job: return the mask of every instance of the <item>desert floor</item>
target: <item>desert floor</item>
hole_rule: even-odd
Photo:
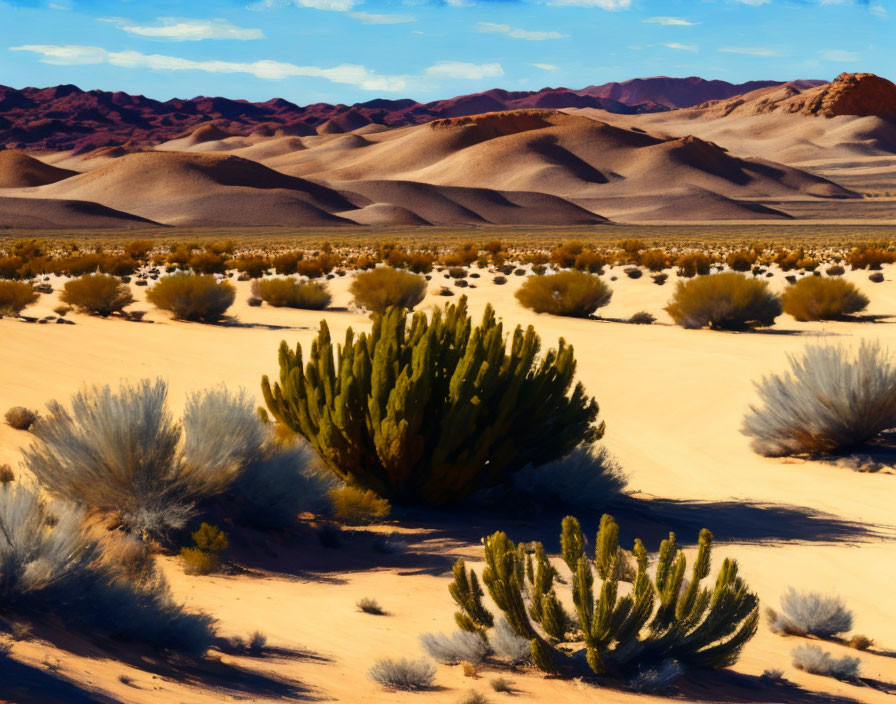
[[[862,338],[877,338],[896,350],[896,318],[870,322],[798,323],[784,315],[768,332],[735,334],[677,329],[663,311],[677,277],[658,287],[647,276],[631,281],[619,267],[606,272],[615,296],[598,321],[535,316],[518,305],[513,295],[523,277],[510,276],[507,286],[494,285],[486,272],[466,290],[475,317],[490,301],[508,326],[535,324],[546,348],[562,336],[575,346],[580,379],[598,400],[608,427],[604,442],[627,470],[631,495],[610,509],[622,523],[624,545],[640,535],[652,551],[669,528],[690,545],[703,525],[716,533],[715,564],[728,554],[740,560],[742,572],[765,605],[774,606],[787,586],[841,595],[855,612],[855,631],[875,639],[875,652],[859,653],[836,644],[823,644],[828,651],[861,656],[865,687],[806,674],[791,667],[789,651],[802,640],[773,635],[763,623],[731,675],[688,678],[679,696],[690,700],[770,702],[889,702],[896,689],[896,643],[893,586],[896,581],[896,478],[891,471],[862,473],[828,463],[764,459],[754,454],[738,427],[755,395],[752,380],[786,367],[788,355],[814,343],[855,343]],[[495,702],[634,702],[645,696],[525,673],[483,671],[479,679],[464,678],[460,667],[439,666],[436,691],[411,695],[383,690],[366,678],[369,666],[380,656],[420,657],[419,633],[453,629],[453,604],[447,592],[451,564],[458,555],[480,558],[479,536],[502,527],[518,540],[544,537],[556,551],[558,517],[427,516],[417,512],[375,530],[395,533],[408,549],[396,555],[373,553],[369,531],[346,535],[343,550],[323,549],[310,529],[293,536],[267,536],[237,548],[237,568],[225,575],[187,577],[174,558],[161,558],[175,596],[217,617],[222,635],[245,637],[260,629],[279,650],[262,658],[223,656],[200,667],[112,659],[109,650],[75,640],[61,650],[40,639],[15,643],[12,653],[33,682],[8,695],[15,702],[88,701],[212,703],[225,701],[456,702],[472,688]],[[188,391],[225,383],[257,394],[262,373],[276,374],[278,342],[309,344],[323,315],[337,340],[349,325],[359,330],[369,325],[367,316],[349,310],[348,277],[331,281],[335,309],[324,313],[247,306],[248,284],[240,282],[234,324],[215,326],[176,322],[142,302],[144,289],[131,287],[139,300],[132,308],[149,310],[144,323],[68,314],[77,325],[35,324],[1,319],[0,409],[19,404],[41,409],[51,399],[65,400],[84,383],[111,383],[161,375],[169,380],[172,406],[178,411]],[[871,296],[870,315],[896,315],[896,270],[888,269],[884,283],[872,284],[862,270],[845,275]],[[16,466],[28,435],[1,425],[0,460]],[[385,617],[362,614],[354,605],[363,596],[375,597],[389,613]],[[617,322],[642,309],[657,315],[657,324],[644,327]],[[492,693],[487,680],[500,674],[514,681],[515,695]],[[757,678],[767,668],[782,668],[791,685],[768,685]],[[48,665],[77,687],[43,689]],[[48,315],[56,304],[56,295],[44,295],[25,315]],[[435,272],[423,308],[449,300],[435,295],[445,280]],[[587,534],[595,531],[599,513],[582,520]],[[780,272],[771,285],[784,286]]]

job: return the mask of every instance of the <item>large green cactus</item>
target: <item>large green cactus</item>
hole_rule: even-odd
[[[618,526],[612,516],[604,515],[596,537],[594,561],[585,555],[585,542],[577,519],[568,516],[562,523],[561,554],[571,573],[572,599],[578,619],[578,630],[570,629],[571,622],[557,598],[553,585],[556,573],[538,542],[532,547],[514,544],[502,531],[485,538],[485,563],[481,578],[494,602],[517,634],[530,642],[534,663],[544,671],[555,672],[571,667],[569,643],[582,644],[588,666],[597,675],[623,674],[670,659],[692,666],[715,669],[733,665],[746,642],[755,634],[758,617],[758,600],[738,574],[736,561],[725,559],[712,589],[702,585],[709,573],[712,536],[708,530],[701,531],[689,581],[685,584],[687,561],[673,534],[661,543],[653,577],[648,575],[648,554],[640,539],[634,542],[632,557],[618,546]],[[456,621],[464,629],[486,633],[495,621],[478,597],[472,610],[469,599],[462,599],[457,584],[477,584],[474,572],[462,565],[455,568],[456,581],[449,590],[460,608]],[[600,578],[599,597],[594,597],[595,577]],[[619,587],[629,581],[621,597]]]
[[[528,464],[541,464],[559,458],[583,442],[593,442],[603,435],[603,424],[597,424],[598,406],[579,383],[572,387],[576,365],[572,348],[561,339],[558,347],[539,358],[540,339],[531,326],[525,330],[517,326],[509,342],[489,305],[478,328],[472,325],[464,297],[458,303],[433,312],[431,319],[418,312],[409,321],[404,310],[394,308],[375,316],[371,333],[357,336],[349,328],[343,346],[334,346],[324,321],[305,365],[300,345],[293,351],[281,343],[279,381],[272,386],[265,375],[261,386],[268,409],[276,419],[307,439],[336,474],[347,482],[367,488],[395,502],[437,504],[459,501],[480,488],[497,485]]]

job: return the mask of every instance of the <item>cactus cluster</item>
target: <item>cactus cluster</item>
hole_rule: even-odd
[[[472,326],[465,298],[434,311],[430,317],[418,312],[409,320],[403,308],[393,308],[375,316],[371,333],[357,336],[349,328],[343,346],[334,345],[324,320],[305,366],[300,345],[294,350],[281,343],[279,382],[261,381],[267,408],[278,421],[305,437],[331,469],[347,483],[371,490],[395,503],[444,504],[459,501],[480,489],[504,483],[514,471],[563,457],[581,443],[595,441],[603,434],[603,424],[597,424],[598,406],[579,383],[572,387],[576,365],[572,348],[561,339],[558,348],[539,357],[540,340],[534,329],[517,327],[509,342],[490,305],[479,326]]]
[[[687,561],[672,532],[661,544],[654,568],[649,568],[650,561],[644,544],[636,539],[631,553],[619,548],[618,526],[612,517],[604,514],[597,533],[593,560],[585,553],[585,542],[579,522],[571,516],[562,520],[561,555],[571,574],[573,613],[567,612],[557,595],[557,585],[563,583],[540,543],[515,545],[502,531],[485,538],[485,566],[482,572],[482,583],[517,635],[530,641],[532,660],[543,672],[562,673],[575,668],[574,654],[583,651],[588,667],[597,675],[626,675],[640,668],[670,660],[694,667],[716,669],[733,665],[746,642],[755,634],[758,620],[758,600],[739,575],[736,561],[725,559],[712,587],[702,585],[709,575],[712,534],[702,529],[690,575],[686,579]],[[494,624],[494,616],[482,602],[484,592],[474,571],[458,560],[449,592],[459,607],[456,617],[459,628],[485,635]]]

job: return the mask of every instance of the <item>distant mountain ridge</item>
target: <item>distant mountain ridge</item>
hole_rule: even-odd
[[[135,148],[157,144],[187,133],[204,123],[213,122],[232,134],[248,134],[256,130],[271,133],[279,129],[288,134],[334,133],[351,131],[372,123],[392,127],[497,111],[534,108],[595,108],[622,115],[665,111],[733,97],[762,88],[782,85],[777,81],[754,81],[738,84],[695,77],[683,78],[656,77],[575,89],[545,88],[538,91],[509,91],[498,89],[425,103],[407,99],[376,99],[352,105],[317,103],[301,107],[280,97],[256,103],[219,97],[200,96],[190,99],[155,100],[139,95],[98,90],[84,91],[73,85],[17,89],[0,86],[0,147],[86,152],[102,148],[123,146]],[[810,81],[814,85],[823,85],[824,81]]]

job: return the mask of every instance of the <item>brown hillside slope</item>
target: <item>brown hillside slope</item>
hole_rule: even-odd
[[[36,229],[122,229],[158,227],[159,223],[125,212],[113,209],[96,203],[78,200],[12,197],[0,196],[0,225],[7,227],[16,227]]]
[[[345,221],[331,213],[353,207],[344,197],[328,188],[274,171],[256,162],[225,154],[190,154],[166,152],[142,152],[118,158],[90,172],[41,189],[40,196],[77,199],[92,201],[168,224],[193,225],[277,225],[281,224],[302,225],[340,224]]]
[[[30,156],[19,150],[0,150],[0,188],[15,188],[40,186],[56,182],[76,175],[78,172],[52,166]]]

